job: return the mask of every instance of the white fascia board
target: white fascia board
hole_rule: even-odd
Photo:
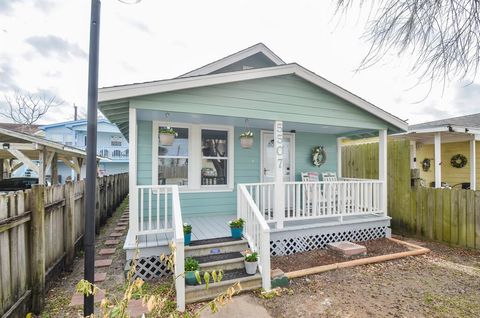
[[[461,134],[480,134],[480,130],[476,128],[472,128],[460,126],[452,125],[443,125],[445,126],[440,126],[436,127],[426,128],[410,130],[403,134],[421,134],[426,133],[445,132],[453,132]],[[453,131],[450,131],[449,126],[451,127]],[[468,129],[468,131],[464,130]]]
[[[216,61],[194,70],[184,74],[177,78],[183,78],[192,76],[196,76],[209,74],[244,59],[254,55],[258,53],[262,53],[270,59],[274,63],[277,65],[283,65],[286,63],[281,59],[263,44],[260,43],[253,46],[228,56]]]
[[[297,64],[293,63],[279,66],[241,71],[175,79],[114,87],[100,88],[98,97],[99,103],[120,99],[129,98],[166,92],[235,82],[293,74],[321,88],[326,90],[339,97],[376,116],[393,125],[402,130],[407,131],[408,127],[407,123],[391,114],[338,86]]]

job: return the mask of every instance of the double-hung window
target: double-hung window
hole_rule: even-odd
[[[158,135],[154,140],[154,160],[153,164],[154,174],[154,182],[160,185],[169,184],[179,185],[182,191],[231,191],[233,187],[233,127],[212,125],[206,126],[195,124],[171,124],[171,128],[177,133],[172,145],[168,146],[162,145],[159,139],[159,130],[162,124],[157,121],[153,131]]]

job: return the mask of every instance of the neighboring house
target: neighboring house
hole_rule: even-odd
[[[258,44],[173,79],[103,88],[99,90],[99,106],[103,114],[120,128],[130,145],[130,224],[125,246],[128,260],[132,258],[138,243],[141,270],[138,274],[148,279],[165,271],[157,256],[168,251],[168,243],[173,239],[176,245],[176,274],[183,272],[183,221],[193,225],[193,239],[212,239],[231,235],[226,221],[239,217],[245,219],[244,235],[251,249],[259,252],[263,288],[270,289],[270,255],[284,255],[324,247],[328,242],[346,240],[359,241],[388,236],[390,221],[387,211],[386,181],[387,169],[387,134],[405,132],[408,126],[405,122],[295,63],[287,64],[264,45]],[[341,169],[340,147],[342,138],[362,136],[366,133],[379,135],[380,180],[345,180],[338,173]],[[159,141],[161,127],[172,127],[178,135],[170,147]],[[255,134],[252,148],[242,148],[239,137],[247,129]],[[224,246],[236,244],[220,239],[207,246],[210,253],[224,253]],[[182,309],[184,292],[182,278],[177,279],[178,305]],[[318,167],[312,163],[312,148],[321,147]],[[187,301],[193,301],[190,295],[191,290],[187,289]],[[321,173],[333,173],[322,180]]]
[[[409,126],[408,132],[395,137],[397,138],[405,138],[411,141],[411,165],[412,169],[419,169],[421,179],[425,180],[425,185],[439,188],[445,186],[449,187],[477,189],[480,181],[480,168],[477,164],[480,159],[480,150],[479,146],[480,134],[480,113],[428,122]]]
[[[99,175],[108,175],[122,173],[128,171],[128,143],[115,125],[104,119],[99,119],[97,125],[97,155],[104,158],[99,161]],[[40,129],[45,132],[45,138],[54,141],[81,149],[86,149],[87,121],[85,120],[64,122],[41,126]],[[70,170],[67,166],[63,165],[60,169],[65,170]]]
[[[35,136],[43,137],[44,136],[44,132],[40,129],[40,125],[31,125],[12,123],[0,123],[0,128],[2,128],[14,131],[32,135]]]

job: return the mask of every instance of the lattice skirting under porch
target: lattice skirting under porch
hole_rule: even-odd
[[[134,276],[134,279],[139,278],[146,281],[173,274],[167,269],[167,265],[161,261],[159,256],[152,256],[150,257],[144,257],[137,259],[136,264],[136,268]],[[126,265],[125,269],[127,273],[130,269],[131,263]]]
[[[377,239],[386,237],[389,230],[387,225],[378,225],[378,226],[359,228],[340,228],[327,230],[319,229],[317,233],[311,230],[306,233],[303,231],[285,232],[272,235],[270,243],[271,251],[271,255],[290,255],[295,253],[309,251],[315,249],[324,249],[328,243],[342,241],[364,241]]]

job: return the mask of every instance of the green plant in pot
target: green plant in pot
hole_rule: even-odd
[[[199,277],[199,262],[191,257],[187,257],[185,260],[185,283],[188,285],[195,285],[199,284],[197,277]]]
[[[253,146],[254,136],[253,132],[249,130],[240,134],[240,144],[242,148],[246,148],[247,149],[252,147]]]
[[[231,229],[231,234],[232,238],[238,239],[242,238],[245,221],[241,218],[238,219],[234,220],[233,220],[229,222],[229,225]]]
[[[184,244],[186,245],[190,245],[191,241],[192,226],[190,224],[186,223],[184,223],[183,226],[184,240]]]
[[[177,135],[177,133],[173,128],[169,127],[162,127],[161,129],[160,127],[159,134],[160,144],[164,146],[170,146],[172,145],[174,140]]]
[[[256,273],[258,264],[258,253],[256,252],[251,252],[250,250],[246,250],[248,251],[245,251],[244,261],[246,272],[246,273],[250,275],[254,275]]]

